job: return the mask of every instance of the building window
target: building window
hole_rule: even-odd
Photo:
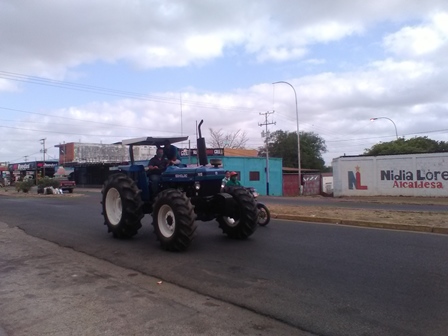
[[[249,172],[249,180],[252,181],[259,181],[260,179],[260,175],[259,171],[253,171]]]

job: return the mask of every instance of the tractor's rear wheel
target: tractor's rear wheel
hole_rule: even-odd
[[[227,234],[229,238],[240,239],[246,239],[256,231],[258,219],[258,211],[256,203],[251,193],[243,187],[226,187],[224,191],[232,195],[237,206],[235,218],[221,216],[217,218],[218,223],[224,234]]]
[[[114,174],[105,182],[102,191],[102,213],[109,232],[113,233],[114,238],[129,238],[135,236],[141,227],[141,220],[143,217],[142,207],[143,203],[141,200],[140,191],[133,180],[123,174]]]
[[[195,222],[196,217],[193,206],[184,193],[176,189],[168,189],[159,193],[155,201],[153,213],[152,212],[154,230],[158,239],[165,250],[174,251],[183,251],[189,246],[194,237],[197,226]]]

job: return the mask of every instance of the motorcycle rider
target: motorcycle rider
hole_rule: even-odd
[[[242,186],[240,182],[240,181],[237,180],[238,173],[234,171],[233,170],[230,174],[230,178],[228,182],[226,184],[227,188],[228,187]]]
[[[222,186],[226,186],[227,183],[230,179],[230,171],[226,170],[225,172],[225,176],[222,181]]]

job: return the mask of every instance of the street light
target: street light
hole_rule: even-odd
[[[386,119],[392,122],[395,128],[395,131],[397,140],[399,139],[396,125],[393,120],[387,117],[377,117],[373,118],[370,118],[370,121],[374,121],[378,119]]]
[[[297,96],[295,88],[289,83],[285,81],[278,81],[271,84],[279,84],[281,83],[289,85],[293,90],[295,95],[296,112],[297,130],[297,139],[298,161],[298,182],[299,194],[300,196],[301,186],[301,169],[300,150],[300,144],[299,125],[299,117],[298,113]]]

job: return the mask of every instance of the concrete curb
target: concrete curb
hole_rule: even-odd
[[[424,225],[413,225],[399,224],[387,223],[373,222],[357,220],[348,220],[333,218],[319,217],[301,216],[297,215],[277,214],[271,214],[272,218],[288,220],[302,221],[320,223],[333,224],[354,226],[367,227],[388,229],[397,230],[402,230],[418,232],[426,232],[442,234],[448,234],[448,228],[428,226]]]

